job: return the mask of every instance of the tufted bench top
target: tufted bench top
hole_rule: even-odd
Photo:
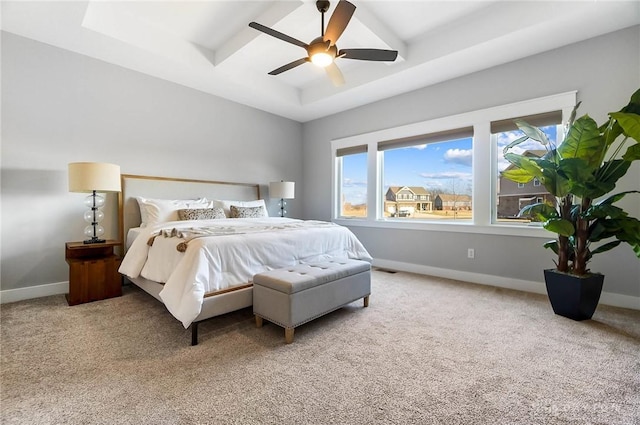
[[[326,261],[303,264],[299,264],[291,267],[273,270],[257,274],[253,278],[254,285],[259,285],[273,289],[287,294],[291,294],[315,287],[336,280],[370,270],[370,263],[362,260],[346,259],[334,259]]]

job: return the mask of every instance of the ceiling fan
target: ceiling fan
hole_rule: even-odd
[[[398,52],[394,50],[374,49],[344,49],[338,50],[336,43],[346,28],[356,8],[353,4],[345,0],[340,0],[335,9],[329,21],[325,32],[324,15],[330,5],[329,1],[318,0],[315,5],[322,15],[321,26],[321,36],[314,39],[308,44],[275,30],[255,22],[249,23],[250,27],[279,39],[306,49],[308,56],[299,59],[284,65],[270,72],[269,75],[276,75],[294,68],[307,62],[311,62],[320,67],[324,67],[334,86],[342,86],[345,81],[342,73],[335,63],[335,59],[341,58],[371,61],[393,61],[397,58]]]

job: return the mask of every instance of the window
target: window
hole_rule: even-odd
[[[340,217],[362,218],[367,216],[367,146],[359,146],[351,148],[342,149],[337,152],[337,157],[340,180],[339,194],[341,199],[339,213]]]
[[[494,221],[498,222],[529,223],[529,219],[518,217],[519,211],[525,206],[535,203],[536,195],[549,194],[538,179],[533,179],[532,184],[516,183],[501,177],[499,173],[511,167],[510,163],[504,159],[503,148],[524,135],[514,122],[515,118],[491,122],[492,138],[497,145],[497,177],[498,181],[495,205]],[[559,141],[559,137],[562,133],[560,125],[562,121],[562,110],[527,116],[517,118],[541,129],[547,136],[555,146]],[[533,157],[543,157],[550,147],[530,139],[515,147],[511,151]]]
[[[520,131],[513,122],[516,116],[542,129],[554,143],[562,141],[563,133],[560,123],[568,118],[576,102],[576,91],[410,124],[333,140],[331,146],[334,162],[332,178],[334,219],[342,224],[386,228],[440,230],[481,233],[532,236],[541,236],[542,228],[516,217],[520,207],[536,202],[554,202],[540,181],[533,181],[520,186],[500,177],[500,172],[510,165],[503,157],[503,148],[520,136]],[[527,142],[516,147],[533,155],[544,155],[546,147]]]
[[[468,127],[399,139],[378,142],[377,146],[381,163],[382,193],[381,217],[394,219],[429,220],[472,220],[472,181],[473,127]],[[394,201],[385,194],[403,191]]]

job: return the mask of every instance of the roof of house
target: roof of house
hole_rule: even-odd
[[[412,192],[417,195],[429,195],[429,192],[425,189],[427,188],[416,186],[390,186],[388,190],[395,194],[401,190],[406,189],[410,190]]]
[[[440,194],[436,196],[436,198],[440,198],[443,202],[469,202],[473,199],[470,195],[462,194]]]

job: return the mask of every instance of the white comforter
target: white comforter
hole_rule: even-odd
[[[256,273],[324,259],[329,257],[361,259],[371,261],[371,257],[362,244],[348,228],[327,222],[299,220],[284,218],[228,219],[168,222],[143,229],[128,251],[118,271],[132,278],[142,277],[165,284],[160,296],[168,309],[187,328],[200,312],[205,293],[211,292],[248,283]],[[156,236],[152,248],[146,243],[151,237],[166,229],[186,229],[206,226],[207,231],[218,234],[190,239],[185,252],[178,252],[176,246],[184,240],[177,237]]]

